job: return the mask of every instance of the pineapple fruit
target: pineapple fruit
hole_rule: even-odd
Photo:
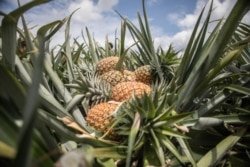
[[[113,127],[112,128],[112,123],[116,118],[112,115],[115,111],[120,103],[119,102],[125,101],[129,99],[134,95],[135,95],[137,99],[142,97],[145,95],[149,95],[151,91],[151,88],[147,85],[143,83],[134,81],[130,81],[126,82],[122,82],[118,84],[113,88],[112,93],[112,99],[116,101],[115,103],[105,102],[100,103],[93,106],[89,109],[87,113],[86,120],[87,124],[103,134],[109,138],[117,141],[121,139],[121,134],[117,133]]]
[[[99,61],[96,66],[96,70],[99,75],[101,80],[106,81],[104,82],[111,84],[109,85],[114,86],[119,83],[125,81],[125,79],[123,74],[124,68],[125,70],[125,65],[124,63],[118,66],[117,68],[117,64],[118,62],[120,57],[116,56],[111,56],[104,58]]]
[[[201,37],[206,33],[205,31],[210,19],[205,20],[203,28],[197,36],[198,36],[197,40],[191,37],[180,66],[179,67],[179,62],[174,56],[175,52],[172,53],[171,49],[166,53],[162,51],[155,53],[154,44],[150,34],[147,18],[143,21],[139,14],[140,28],[139,30],[128,20],[124,19],[125,23],[126,23],[122,30],[121,38],[119,42],[121,45],[124,44],[123,33],[125,38],[125,27],[127,27],[134,38],[140,54],[134,55],[134,58],[129,59],[131,64],[130,69],[136,69],[134,72],[125,70],[125,65],[124,68],[119,68],[120,71],[114,72],[117,68],[118,57],[109,57],[100,61],[97,65],[97,69],[98,75],[103,77],[103,80],[111,81],[113,88],[109,90],[109,85],[103,84],[105,82],[100,81],[95,75],[88,75],[85,73],[78,78],[73,76],[77,79],[76,83],[71,83],[71,71],[73,75],[74,73],[75,66],[68,66],[68,69],[58,67],[63,83],[67,83],[71,88],[75,88],[79,90],[81,96],[75,96],[71,99],[70,93],[79,93],[75,91],[66,92],[67,100],[63,100],[64,94],[61,93],[67,90],[60,86],[63,84],[58,80],[54,82],[54,75],[52,75],[47,71],[43,73],[47,76],[43,78],[43,83],[46,88],[57,88],[55,89],[48,89],[52,96],[46,99],[41,111],[38,112],[38,121],[42,121],[42,125],[35,129],[33,129],[40,133],[34,133],[40,135],[33,139],[47,139],[45,140],[35,140],[31,142],[34,144],[38,144],[42,141],[46,141],[42,147],[37,147],[34,157],[27,154],[17,154],[16,157],[11,156],[9,160],[15,164],[19,162],[19,159],[23,158],[22,163],[40,162],[37,155],[47,156],[45,160],[52,165],[52,161],[48,160],[51,156],[46,154],[52,151],[57,151],[57,148],[67,148],[67,152],[75,148],[67,140],[71,140],[76,139],[77,145],[75,145],[85,152],[79,152],[79,156],[85,155],[96,156],[96,158],[90,166],[138,166],[201,166],[205,164],[208,166],[235,166],[228,162],[232,159],[236,162],[245,162],[238,157],[245,157],[249,161],[249,155],[243,155],[242,152],[249,153],[249,148],[247,144],[249,134],[249,130],[247,124],[250,122],[243,122],[242,130],[238,125],[242,125],[242,121],[234,125],[229,125],[230,131],[226,131],[226,126],[219,126],[219,131],[217,132],[214,126],[207,131],[211,140],[212,140],[211,129],[215,136],[213,144],[209,141],[209,145],[213,145],[219,150],[225,150],[216,156],[213,156],[213,162],[208,160],[211,158],[207,156],[214,152],[214,149],[209,147],[207,141],[203,142],[204,141],[199,142],[199,139],[203,139],[206,135],[203,130],[196,130],[195,128],[191,129],[195,133],[187,135],[190,137],[187,141],[187,136],[184,134],[189,131],[183,129],[181,121],[187,118],[187,122],[194,128],[196,124],[193,126],[191,122],[196,123],[195,121],[202,115],[209,112],[208,116],[216,117],[218,113],[223,114],[225,113],[220,113],[220,105],[227,109],[234,114],[234,110],[236,110],[235,115],[243,117],[247,120],[246,109],[241,106],[243,100],[249,99],[244,92],[242,100],[238,92],[236,98],[231,98],[227,92],[226,96],[223,90],[219,89],[219,91],[213,89],[218,78],[222,76],[227,77],[228,75],[222,75],[225,69],[221,70],[222,73],[214,74],[215,83],[212,76],[210,78],[212,82],[203,83],[199,82],[203,80],[206,76],[198,75],[202,73],[196,69],[199,69],[196,62],[202,67],[203,63],[211,64],[204,57],[205,56],[209,55],[209,61],[217,65],[210,64],[209,68],[204,70],[203,73],[210,72],[216,68],[218,63],[216,61],[221,56],[226,57],[226,54],[219,55],[213,53],[222,53],[222,49],[226,47],[231,49],[231,45],[228,46],[227,43],[231,38],[228,34],[230,35],[235,27],[234,21],[239,23],[241,18],[249,6],[245,1],[238,1],[237,6],[238,12],[234,12],[228,23],[227,19],[223,26],[217,26],[223,31],[213,31],[208,41],[203,41]],[[69,131],[62,125],[60,125],[58,121],[54,121],[55,116],[64,116],[66,111],[74,117],[77,121],[82,119],[82,115],[77,111],[78,106],[75,106],[82,98],[81,105],[86,102],[86,105],[90,108],[87,113],[86,120],[88,124],[97,130],[106,133],[112,120],[116,119],[113,128],[119,133],[124,136],[124,140],[118,144],[109,142],[108,144],[101,140],[99,144],[98,139],[94,138],[89,139],[89,136],[85,137],[85,136],[81,139],[74,137],[75,132]],[[10,117],[14,115],[20,115],[20,113],[15,114],[12,108],[6,108],[6,112],[3,113],[1,117],[3,121],[2,123],[7,125],[11,122],[12,129],[17,129],[15,125],[16,117]],[[75,40],[77,46],[79,46],[79,50],[72,49],[72,58],[80,56],[80,53],[85,53],[84,58],[91,58],[95,55],[91,54],[92,49],[96,47],[91,48],[90,52],[83,49],[85,44],[81,45]],[[242,90],[241,86],[245,88],[248,84],[248,80],[244,80],[246,76],[244,71],[242,79],[241,73],[236,73],[238,75],[229,75],[229,78],[233,76],[234,84],[240,83],[238,90]],[[112,99],[119,101],[123,101],[129,99],[134,93],[135,97],[124,103],[122,103],[120,108],[117,108],[117,104],[111,104],[106,102],[110,99],[105,96],[110,94],[112,92]],[[22,84],[16,85],[14,78],[10,78],[7,83],[1,85],[6,85],[12,81],[14,84],[9,84],[11,89],[14,85],[14,88],[28,84],[26,83],[21,83],[25,78],[21,78],[24,76],[18,76],[19,73],[16,74],[18,81]],[[161,84],[163,88],[156,92],[156,89],[161,88],[159,85],[153,86],[154,80],[157,76],[161,81],[166,81],[166,84]],[[3,33],[7,26],[2,26],[3,34],[3,44],[6,43],[4,39],[8,39],[8,36],[16,32],[16,28],[13,29],[13,33]],[[3,52],[3,61],[15,60],[14,54],[7,54]],[[13,98],[14,101],[5,105],[1,106],[1,110],[14,104],[19,104],[17,98]],[[93,72],[92,68],[88,68],[89,66],[87,62],[82,60],[81,64],[86,64],[86,68],[85,72]],[[208,95],[208,101],[210,102],[210,97],[214,103],[203,103],[201,98],[207,98],[206,95]],[[3,50],[13,50],[11,45],[3,45]],[[244,50],[241,59],[246,57],[250,54]],[[200,87],[194,94],[192,89],[196,89],[196,85],[204,86],[204,88]],[[244,31],[239,31],[241,36],[242,36],[241,32],[247,31],[248,27],[247,25],[242,26]],[[226,103],[224,103],[223,98],[220,99],[218,104],[216,101],[217,97],[224,97]],[[234,103],[231,105],[228,101],[234,101],[234,99],[241,103]],[[127,53],[122,46],[119,53]],[[97,149],[88,147],[89,143],[90,141],[92,146],[97,146]],[[9,77],[10,71],[6,71],[8,75],[2,73],[4,77]],[[229,144],[224,144],[228,141],[228,137],[236,142],[227,142]],[[25,47],[22,47],[19,54],[23,54]],[[20,149],[21,152],[26,151],[31,148],[25,146],[28,149]],[[96,64],[96,59],[89,61],[92,64]],[[59,61],[53,59],[55,67]],[[9,128],[2,133],[9,135],[8,130]],[[232,28],[226,28],[229,22]],[[64,58],[60,58],[64,64],[66,60]],[[5,63],[1,63],[1,67],[7,68],[4,67]],[[0,92],[4,95],[10,92]],[[240,115],[242,109],[245,115]],[[53,161],[59,157],[53,156]],[[196,29],[192,35],[196,36]],[[5,95],[1,100],[5,102]],[[55,98],[51,104],[49,100]],[[115,119],[113,113],[117,111]],[[200,152],[207,152],[207,154],[200,154]],[[38,40],[39,46],[44,46],[40,44],[40,40]],[[1,162],[5,161],[5,156],[3,160],[1,157]],[[228,86],[219,84],[220,87]],[[43,166],[49,166],[51,165],[40,164]],[[42,56],[44,51],[42,48],[41,53]],[[196,138],[196,136],[202,136],[202,138]],[[15,91],[14,94],[15,97],[15,92],[20,94],[19,91]],[[144,17],[148,16],[144,12]],[[46,30],[50,26],[46,25]],[[237,36],[232,38],[237,40]],[[64,53],[63,47],[59,54],[63,51]],[[23,66],[17,64],[19,68]],[[119,76],[124,79],[119,80]],[[69,52],[66,48],[65,53]],[[194,78],[197,82],[193,83]],[[75,109],[70,110],[71,106]],[[5,56],[10,56],[10,58],[6,58]],[[194,113],[188,112],[194,110]],[[229,118],[232,120],[235,116]],[[5,119],[3,118],[8,118],[6,123]],[[14,139],[11,135],[9,138]],[[50,36],[52,33],[46,34]],[[232,43],[236,44],[239,42],[234,42]],[[113,49],[111,45],[109,49]],[[107,78],[111,75],[111,79]],[[206,77],[206,81],[210,81]],[[213,88],[209,86],[213,84]],[[146,95],[150,93],[150,97]],[[58,99],[58,103],[52,103],[57,101]],[[237,104],[237,108],[233,107]],[[83,123],[83,127],[85,128],[85,124]],[[218,141],[218,133],[220,137]],[[241,143],[237,143],[239,139]],[[217,38],[222,40],[217,41]],[[212,48],[211,51],[207,48]],[[151,94],[151,89],[154,91]],[[54,108],[57,111],[54,113]],[[171,77],[174,79],[170,81]],[[224,147],[222,149],[222,142]],[[233,148],[234,143],[236,147]],[[223,163],[216,163],[220,161]],[[166,85],[170,82],[169,86]],[[213,110],[216,108],[215,113]],[[53,49],[51,54],[53,55]],[[202,54],[206,52],[206,55]],[[52,55],[51,58],[55,58]],[[54,56],[59,58],[60,56]],[[118,78],[119,82],[116,82]],[[213,91],[211,96],[211,90]],[[230,97],[230,100],[226,98]],[[200,113],[201,109],[203,113]],[[221,135],[220,132],[224,132]],[[15,150],[19,152],[19,149]],[[21,163],[20,166],[24,166]],[[64,81],[65,77],[67,80]],[[145,29],[144,24],[146,24]],[[190,80],[186,78],[191,78]],[[191,149],[193,148],[195,152]],[[238,41],[242,42],[243,40]],[[123,54],[118,55],[122,56]],[[7,22],[3,22],[3,24]],[[31,63],[31,67],[33,67]],[[44,105],[48,104],[48,106]],[[10,109],[12,109],[10,113]],[[47,130],[49,130],[47,134]],[[128,81],[130,82],[123,82]]]
[[[151,90],[150,86],[147,85],[143,83],[134,81],[129,81],[125,82],[122,82],[116,85],[112,90],[111,98],[116,101],[121,102],[128,99],[132,97],[133,94],[138,97],[141,97],[144,93],[149,94],[150,94]]]
[[[125,81],[136,81],[136,76],[134,71],[125,70],[124,69],[123,74]]]
[[[117,70],[111,70],[107,72],[106,72],[99,77],[104,81],[108,83],[112,86],[114,86],[121,82],[123,82],[125,79],[122,72],[121,72]]]
[[[105,133],[107,129],[107,127],[113,119],[111,115],[115,110],[117,106],[117,104],[116,104],[105,102],[94,105],[90,110],[89,110],[86,117],[86,121],[87,123],[98,131]]]
[[[130,71],[125,69],[125,64],[117,68],[121,70],[116,70],[118,61],[119,61],[119,57],[113,56],[101,59],[96,66],[96,70],[98,75],[100,79],[111,86],[110,92],[111,96],[109,99],[117,102],[121,102],[131,98],[133,94],[139,98],[146,93],[146,94],[150,94],[151,90],[150,86],[147,85],[141,82],[136,82],[136,75],[134,71]],[[115,118],[110,115],[116,110],[117,104],[110,103],[106,102],[102,102],[92,106],[87,113],[86,120],[89,125],[98,131],[105,134],[109,128],[111,121]],[[116,136],[112,129],[108,132],[110,139],[112,136]],[[143,72],[140,74],[144,74]]]
[[[151,84],[152,80],[153,80],[153,76],[151,74],[151,66],[149,65],[143,65],[145,66],[138,67],[135,71],[136,81],[141,82],[147,84]]]
[[[117,56],[109,56],[111,57],[107,57],[102,59],[98,62],[96,66],[96,70],[99,75],[101,75],[105,73],[111,71],[109,70],[114,70],[118,61],[119,61],[119,57]],[[121,67],[121,72],[125,67],[124,63]]]

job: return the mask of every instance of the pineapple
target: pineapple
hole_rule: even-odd
[[[107,129],[107,125],[109,125],[113,118],[111,115],[115,110],[117,106],[117,104],[110,103],[106,102],[102,103],[100,103],[93,106],[88,112],[86,117],[86,121],[87,123],[98,131],[105,133]]]
[[[117,62],[118,64],[119,58],[118,56],[109,56],[111,57],[107,57],[102,59],[98,62],[96,66],[96,70],[99,75],[101,75],[111,70],[114,70],[116,67]],[[121,68],[121,72],[125,67],[125,66],[126,65],[122,64]]]
[[[127,70],[125,70],[124,69],[123,74],[125,81],[136,81],[136,77],[135,72]]]
[[[199,18],[185,51],[180,66],[171,48],[167,53],[159,49],[156,54],[144,5],[143,10],[144,19],[138,12],[139,24],[138,30],[133,23],[124,17],[119,44],[119,58],[131,53],[124,46],[126,27],[131,34],[140,54],[129,57],[126,62],[128,69],[136,69],[137,77],[142,82],[134,82],[135,73],[123,70],[118,66],[122,65],[122,60],[97,64],[98,77],[95,76],[95,69],[98,57],[103,55],[88,33],[89,43],[81,44],[74,40],[76,48],[72,48],[68,44],[69,37],[60,48],[58,53],[54,55],[54,49],[49,52],[49,42],[45,43],[63,24],[71,21],[66,18],[60,21],[58,25],[53,22],[39,29],[38,38],[46,40],[32,40],[37,38],[30,36],[26,25],[22,33],[11,19],[21,15],[25,8],[21,7],[5,16],[1,26],[1,51],[0,75],[2,79],[0,83],[1,133],[4,137],[1,138],[1,146],[8,149],[5,154],[2,150],[0,159],[2,166],[23,166],[27,164],[41,166],[52,166],[59,156],[77,151],[76,159],[61,159],[61,165],[68,161],[73,163],[77,166],[105,166],[131,166],[135,167],[146,166],[247,166],[249,159],[249,106],[244,103],[249,103],[249,81],[248,68],[250,54],[248,50],[250,26],[245,24],[239,24],[249,8],[249,1],[237,1],[228,18],[223,19],[205,39],[210,21],[210,12],[206,19]],[[19,33],[25,35],[28,50],[24,47],[19,50],[18,55],[25,56],[37,57],[33,50],[38,50],[38,58],[48,54],[45,59],[53,64],[53,68],[47,65],[44,71],[39,69],[32,78],[26,75],[40,68],[37,64],[42,64],[42,59],[36,63],[29,61],[20,61],[14,52],[15,48],[14,38],[17,28]],[[112,88],[99,78],[111,70],[119,70],[127,82],[122,82]],[[113,130],[117,134],[123,136],[119,143],[85,134],[85,128],[87,133],[93,133],[92,129],[88,129],[83,118],[86,118],[86,122],[97,130],[106,134]],[[37,93],[37,89],[28,90],[34,96],[26,96],[26,86],[30,85],[30,78],[35,82],[41,80],[41,75],[45,75],[42,79],[42,92]],[[24,100],[33,104],[30,100],[40,99],[41,107],[32,106],[32,110],[37,112],[30,112],[29,107],[22,112],[23,104],[19,104]],[[120,105],[107,103],[107,97],[111,92],[114,99],[123,100],[130,99]],[[32,125],[28,128],[22,125],[21,129],[16,126],[16,119],[21,119],[24,125]],[[80,102],[91,108],[85,109],[86,113],[79,112]],[[79,77],[75,72],[78,64],[82,65]],[[83,131],[79,135],[79,129],[71,130],[79,124]],[[33,126],[32,118],[37,118],[36,126]],[[75,59],[83,57],[83,61],[76,63]],[[25,134],[30,134],[31,127],[34,132],[34,137]],[[30,86],[34,88],[38,88],[39,82]],[[230,83],[221,83],[226,79],[230,79]],[[58,69],[58,73],[53,73],[53,69]],[[29,144],[21,144],[32,139]],[[27,3],[26,7],[36,5]],[[211,4],[209,11],[213,11],[213,7]],[[200,21],[205,23],[201,28]],[[150,83],[151,87],[142,83]],[[235,30],[237,36],[232,36]],[[105,55],[111,55],[108,50]],[[69,91],[63,85],[70,87]],[[30,118],[22,120],[23,116]],[[186,126],[190,126],[190,133]],[[21,142],[14,140],[19,138]],[[236,30],[238,24],[240,29]],[[89,47],[85,51],[85,46]],[[134,94],[133,98],[129,98]]]
[[[136,81],[142,82],[146,84],[150,84],[155,83],[156,80],[164,80],[169,82],[174,75],[176,68],[179,64],[181,60],[177,57],[178,51],[177,53],[171,45],[170,46],[167,51],[165,51],[161,48],[158,49],[153,55],[137,53],[136,52],[132,55],[136,62],[135,73],[136,77]]]
[[[133,94],[135,94],[135,96],[140,97],[145,93],[148,94],[150,94],[151,90],[151,88],[147,85],[143,83],[134,81],[128,81],[126,82],[122,82],[116,85],[112,90],[111,98],[116,101],[121,102],[128,99],[132,97]]]
[[[136,81],[141,82],[146,84],[150,84],[152,82],[153,78],[152,74],[151,73],[151,69],[150,65],[143,65],[145,66],[138,67],[135,71]]]
[[[124,81],[124,77],[122,73],[122,72],[116,70],[113,70],[109,71],[101,75],[100,78],[108,83],[112,86],[114,86],[118,84],[119,83]]]

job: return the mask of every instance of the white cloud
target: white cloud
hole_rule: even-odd
[[[73,15],[71,19],[70,27],[70,31],[71,41],[73,38],[77,38],[82,42],[82,30],[84,33],[86,35],[85,27],[89,27],[88,28],[91,34],[95,39],[97,41],[102,44],[104,43],[106,35],[110,36],[110,40],[114,40],[115,33],[116,29],[120,29],[120,24],[121,20],[119,16],[112,10],[119,0],[100,0],[96,3],[92,0],[73,0],[75,1],[67,0],[62,0],[58,1],[52,1],[48,3],[31,9],[29,12],[25,13],[25,18],[29,27],[37,26],[31,30],[36,36],[37,29],[44,25],[56,20],[61,20],[65,17],[70,15],[74,10],[78,9]],[[51,44],[52,46],[64,43],[64,31],[65,27],[63,27],[53,36]],[[22,27],[21,22],[19,22],[19,26]],[[21,3],[24,4],[24,1],[21,0]],[[25,0],[26,3],[31,0]]]
[[[206,5],[204,13],[204,15],[207,13],[210,5],[210,1],[208,4],[206,4],[207,2],[203,0],[199,0],[201,1],[197,1],[195,11],[194,9],[193,13],[186,13],[184,16],[183,13],[178,15],[177,13],[172,14],[168,17],[171,19],[171,17],[175,16],[174,18],[176,22],[177,25],[181,28],[187,29],[188,28],[193,28],[195,24],[197,19],[199,16],[201,11],[204,7]],[[237,0],[223,0],[225,1],[218,0],[214,0],[213,7],[212,15],[211,16],[211,20],[215,20],[223,18],[228,16],[228,15],[236,1]],[[172,20],[173,22],[173,19]]]
[[[234,5],[236,1],[237,0],[225,0],[223,1],[218,0],[214,1],[214,9],[212,13],[213,18],[217,19],[220,18],[227,17],[229,13]]]
[[[168,43],[172,43],[177,50],[182,49],[180,50],[184,49],[192,32],[193,28],[200,13],[207,1],[203,0],[197,0],[195,10],[191,13],[185,13],[177,11],[176,13],[171,13],[167,15],[167,19],[173,24],[177,25],[177,27],[181,30],[175,34],[171,36],[167,36],[163,33],[162,37],[157,37],[157,43],[162,44],[167,43],[165,40],[166,39],[170,41]],[[214,0],[213,9],[212,15],[210,20],[212,21],[224,18],[226,18],[232,9],[236,1],[237,0]],[[249,24],[250,22],[250,12],[248,12],[248,13],[243,19],[243,21]],[[210,25],[208,32],[212,32],[211,31],[216,24],[213,21]],[[206,7],[204,12],[204,16],[205,16],[208,10],[211,1],[210,0]]]
[[[115,5],[117,5],[119,1],[117,0],[99,0],[97,4],[98,9],[100,9],[102,11],[111,11]]]
[[[188,28],[192,28],[194,25],[197,19],[197,16],[194,14],[188,14],[183,18],[178,20],[177,24],[180,28],[184,28],[184,29]]]
[[[186,29],[188,30],[184,30],[177,33],[172,37],[173,42],[171,43],[173,43],[175,48],[179,50],[185,49],[184,48],[186,45],[189,39],[192,32],[192,29]]]
[[[85,27],[87,27],[97,42],[103,45],[107,34],[109,36],[109,40],[113,42],[115,39],[115,32],[117,29],[117,34],[119,39],[121,18],[113,11],[114,7],[119,4],[119,0],[100,0],[96,2],[92,0],[61,0],[59,1],[53,1],[35,8],[26,13],[25,17],[30,27],[38,25],[36,29],[45,24],[65,17],[75,10],[78,9],[74,14],[71,20],[71,24],[70,29],[71,39],[78,37],[81,41],[81,32],[85,32]],[[150,24],[152,36],[156,47],[161,46],[164,48],[168,48],[171,43],[178,50],[183,50],[185,47],[198,17],[207,0],[197,0],[194,12],[186,13],[183,10],[168,14],[167,18],[170,24],[175,24],[179,30],[177,33],[169,35],[162,27],[157,27]],[[214,9],[212,15],[211,20],[221,19],[222,17],[226,17],[231,10],[236,0],[214,0]],[[52,44],[54,45],[63,43],[64,39],[64,28],[62,28],[53,38]],[[129,31],[127,31],[126,46],[130,46],[133,42],[132,38],[129,35]],[[137,18],[128,18],[137,26],[138,26]],[[147,3],[154,4],[159,0],[148,0]],[[248,15],[243,19],[249,23],[250,16]],[[22,4],[32,0],[20,0]],[[11,3],[16,4],[16,0],[10,0]],[[207,11],[210,3],[208,3],[205,11]],[[151,18],[149,14],[149,20]],[[37,32],[34,29],[33,32]]]
[[[170,36],[166,34],[159,36],[154,39],[155,45],[156,46],[161,46],[161,47],[166,49],[168,48],[170,44],[172,44],[174,48],[178,51],[183,51],[184,47],[186,46],[190,36],[192,30],[190,29],[186,30],[184,30],[179,32],[172,36]]]
[[[69,8],[66,10],[71,11],[73,11],[79,8],[79,9],[76,13],[73,18],[74,20],[80,23],[86,23],[92,21],[94,21],[102,19],[102,17],[101,13],[95,5],[93,1],[89,0],[85,0],[81,1],[78,1],[70,3]]]
[[[158,2],[160,0],[148,0],[146,1],[148,6],[151,6]]]

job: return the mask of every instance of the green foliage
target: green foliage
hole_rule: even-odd
[[[177,123],[191,115],[193,113],[176,114],[176,113],[171,106],[167,105],[167,96],[161,97],[161,92],[156,92],[150,96],[146,96],[146,95],[139,99],[135,97],[130,101],[124,103],[121,107],[118,112],[117,120],[115,122],[116,126],[116,133],[122,136],[126,139],[128,139],[128,153],[131,154],[132,150],[137,154],[138,159],[143,159],[142,164],[147,163],[154,165],[164,165],[166,159],[165,155],[164,150],[169,150],[172,154],[176,156],[180,162],[184,164],[184,161],[180,152],[177,151],[176,141],[175,138],[189,138],[180,132],[176,127],[176,123]],[[155,158],[153,159],[150,158],[153,152],[155,154]],[[127,159],[127,166],[130,161],[130,159]]]
[[[0,94],[0,133],[0,161],[3,165],[22,166],[43,166],[64,165],[68,162],[72,165],[101,166],[204,166],[204,164],[212,166],[222,166],[226,164],[230,166],[243,166],[249,163],[249,134],[250,110],[249,43],[250,26],[240,22],[250,6],[249,1],[237,1],[229,16],[224,20],[220,20],[209,35],[207,31],[211,21],[210,17],[213,12],[213,0],[208,11],[205,15],[205,6],[198,18],[184,53],[180,58],[172,43],[166,51],[159,46],[156,50],[152,37],[144,0],[142,0],[143,14],[138,13],[138,27],[129,20],[118,13],[121,17],[121,33],[114,43],[114,51],[110,46],[110,42],[106,36],[105,48],[100,47],[90,34],[90,30],[86,28],[86,36],[82,32],[83,43],[79,43],[76,38],[70,45],[70,21],[77,9],[67,17],[47,24],[39,28],[36,35],[31,34],[22,14],[31,8],[50,1],[46,0],[37,0],[28,3],[9,13],[5,14],[1,25]],[[152,91],[150,95],[145,95],[140,98],[134,96],[130,100],[120,103],[112,116],[116,119],[109,125],[119,138],[115,139],[96,131],[86,123],[85,117],[90,107],[101,102],[106,102],[110,100],[111,87],[100,80],[95,72],[95,65],[100,59],[112,55],[117,55],[121,57],[116,68],[119,69],[122,63],[126,64],[127,68],[132,71],[143,65],[150,65],[154,71],[157,79],[151,84]],[[50,38],[65,25],[65,40],[63,44],[50,49]],[[125,44],[125,38],[128,31],[134,39],[134,44],[126,49]],[[20,17],[24,28],[16,27]]]

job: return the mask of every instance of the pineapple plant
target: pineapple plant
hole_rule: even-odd
[[[41,0],[29,2],[26,6],[22,6],[4,17],[1,27],[1,37],[2,41],[0,67],[0,111],[1,130],[0,147],[0,163],[4,166],[50,166],[59,165],[78,166],[85,163],[87,167],[98,166],[126,167],[153,166],[225,166],[248,165],[249,159],[249,125],[250,119],[248,102],[250,98],[249,81],[249,40],[250,26],[239,23],[250,5],[248,1],[237,1],[233,9],[225,22],[219,21],[217,26],[206,37],[213,6],[211,1],[207,16],[199,30],[201,21],[205,8],[198,19],[184,54],[178,59],[177,53],[171,45],[166,52],[161,48],[155,49],[148,22],[144,1],[142,1],[143,13],[143,18],[138,14],[139,28],[126,18],[122,17],[121,36],[119,43],[120,50],[112,55],[117,55],[109,66],[107,61],[101,65],[96,63],[104,57],[111,57],[110,54],[102,55],[103,50],[94,45],[88,32],[89,43],[80,44],[76,39],[74,47],[70,47],[68,35],[70,16],[62,20],[50,23],[38,29],[37,37],[33,38],[29,33],[25,20],[22,15],[27,9],[45,2]],[[50,37],[67,22],[65,42],[61,47],[56,55],[48,47]],[[103,81],[100,77],[110,70],[119,70],[119,76],[122,72],[125,81],[113,86]],[[25,32],[18,28],[18,33],[26,43],[26,47],[22,52],[16,52],[16,33],[17,25],[16,21],[21,16]],[[126,27],[135,39],[136,51],[131,48],[124,49],[125,31]],[[145,83],[139,82],[137,78],[153,78]],[[119,141],[107,135],[111,133],[120,136]],[[106,48],[105,52],[109,53],[110,48]],[[80,156],[69,156],[74,153]],[[24,54],[26,59],[20,59]]]
[[[145,94],[140,97],[135,96],[124,103],[121,107],[117,114],[117,120],[115,123],[114,130],[116,134],[123,136],[126,142],[134,146],[128,148],[128,155],[126,161],[129,165],[132,161],[139,166],[145,166],[152,165],[156,166],[167,165],[172,165],[179,161],[184,163],[183,159],[181,154],[176,152],[178,146],[184,139],[188,138],[184,133],[188,131],[186,127],[177,126],[178,122],[191,115],[193,113],[185,113],[177,115],[168,102],[167,96],[162,96],[163,94],[160,89],[155,90],[149,95]],[[170,150],[166,156],[164,150]],[[134,161],[132,157],[137,157]],[[156,85],[160,87],[163,85]],[[177,140],[173,140],[174,137]]]

